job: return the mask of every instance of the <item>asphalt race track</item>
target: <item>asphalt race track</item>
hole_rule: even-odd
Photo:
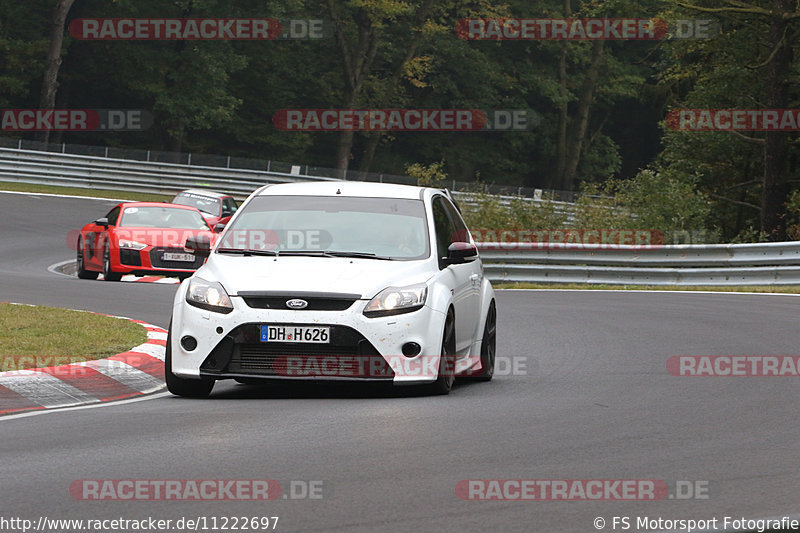
[[[448,397],[417,397],[406,392],[336,387],[263,388],[232,383],[218,384],[210,400],[186,400],[160,394],[144,401],[0,420],[0,504],[3,516],[87,519],[280,516],[277,531],[548,531],[595,532],[594,518],[603,517],[610,532],[614,516],[684,519],[761,518],[800,513],[800,444],[795,426],[800,398],[796,377],[674,377],[666,371],[666,360],[673,355],[792,355],[798,352],[798,296],[538,291],[498,292],[498,354],[524,363],[514,375],[499,375],[490,383],[458,385]],[[123,315],[167,327],[175,285],[84,281],[47,271],[48,266],[74,257],[66,241],[67,233],[104,214],[114,202],[17,194],[0,194],[3,231],[0,241],[0,299]],[[321,482],[322,499],[281,499],[271,502],[78,501],[69,494],[70,483],[83,479],[275,479],[286,488],[291,481]],[[666,481],[672,497],[656,501],[463,501],[455,494],[456,483],[469,479],[652,479]],[[707,486],[707,499],[674,498],[679,480]]]

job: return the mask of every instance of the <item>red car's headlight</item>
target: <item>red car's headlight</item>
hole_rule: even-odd
[[[123,239],[119,239],[119,248],[124,249],[141,250],[147,247],[147,244],[142,243],[135,241]]]

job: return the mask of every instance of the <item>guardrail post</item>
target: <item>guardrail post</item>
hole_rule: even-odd
[[[65,143],[62,143],[62,152],[60,153],[64,154],[65,152]]]
[[[230,168],[231,156],[228,156],[227,159],[227,163],[226,168]]]
[[[108,158],[108,151],[109,149],[107,145],[105,148],[105,158]]]
[[[147,156],[146,161],[149,162],[150,160],[150,152],[151,154],[150,150],[147,150]]]
[[[189,153],[188,156],[188,158],[187,165],[189,165],[190,167],[191,163],[191,158],[192,160],[191,155],[193,154]]]
[[[267,165],[267,172],[270,172],[271,164],[271,160],[268,160]]]

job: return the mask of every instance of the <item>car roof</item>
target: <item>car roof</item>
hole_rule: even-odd
[[[384,198],[414,199],[419,200],[426,190],[434,190],[415,186],[381,183],[338,181],[315,181],[311,182],[301,182],[287,183],[267,186],[257,192],[258,196],[284,195],[297,196],[328,195],[332,196],[339,195],[347,197]]]
[[[199,189],[189,189],[187,190],[183,190],[176,194],[176,196],[183,194],[190,194],[212,198],[221,198],[228,197],[231,195],[221,193],[214,191]]]

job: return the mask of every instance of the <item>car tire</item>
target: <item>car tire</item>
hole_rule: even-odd
[[[85,269],[84,253],[83,246],[83,240],[79,237],[77,244],[77,254],[76,258],[77,276],[80,279],[97,279],[99,272],[89,271]]]
[[[437,380],[429,385],[425,386],[429,395],[446,395],[450,393],[455,379],[455,320],[453,312],[451,308],[448,312],[445,322]]]
[[[164,370],[165,372],[165,379],[168,391],[177,396],[193,398],[204,398],[208,397],[215,384],[215,380],[207,378],[196,379],[184,379],[172,374],[171,338],[171,321],[170,323],[166,345]]]
[[[123,273],[118,273],[113,271],[111,266],[110,253],[110,249],[107,242],[104,248],[103,259],[103,276],[105,281],[120,281]]]
[[[492,379],[495,367],[496,357],[496,309],[495,302],[492,301],[488,310],[482,339],[480,356],[481,370],[479,373],[459,378],[471,381],[489,381]]]

